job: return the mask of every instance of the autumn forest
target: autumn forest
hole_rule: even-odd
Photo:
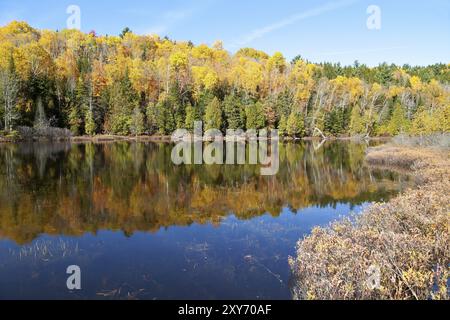
[[[351,66],[327,63],[312,63],[299,56],[290,62],[279,52],[272,55],[250,48],[243,48],[232,54],[224,49],[219,41],[210,46],[176,41],[151,35],[137,35],[127,28],[118,36],[100,36],[93,31],[87,34],[76,30],[51,31],[34,29],[25,22],[13,22],[0,29],[0,99],[1,135],[16,136],[18,127],[63,128],[73,136],[104,134],[129,135],[169,135],[177,128],[193,129],[194,121],[203,121],[205,129],[279,129],[280,135],[300,138],[314,135],[337,136],[371,136],[396,135],[400,133],[422,134],[450,131],[450,65],[443,64],[421,67],[389,65],[385,63],[373,68],[356,62]]]

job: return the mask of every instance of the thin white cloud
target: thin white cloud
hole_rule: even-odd
[[[254,30],[248,34],[243,36],[240,40],[233,44],[232,47],[237,47],[245,45],[255,40],[263,37],[267,34],[277,30],[281,29],[298,22],[309,18],[321,15],[325,13],[329,12],[345,7],[349,6],[353,4],[359,0],[342,0],[340,1],[330,2],[323,5],[288,17],[282,20],[277,22],[258,29]]]

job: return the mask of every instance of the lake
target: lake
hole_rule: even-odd
[[[315,226],[324,226],[337,219],[360,211],[370,203],[387,200],[411,184],[409,177],[384,170],[368,168],[364,163],[366,143],[328,141],[324,145],[317,142],[286,143],[280,146],[280,170],[276,176],[261,176],[257,165],[199,165],[177,166],[171,163],[172,144],[120,142],[100,144],[40,143],[0,144],[0,299],[212,299],[291,299],[291,276],[287,260],[289,255],[294,255],[297,241],[310,233]],[[81,290],[69,291],[66,286],[66,268],[75,264],[81,268]]]

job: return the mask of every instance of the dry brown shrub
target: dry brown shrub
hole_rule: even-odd
[[[327,228],[315,228],[312,234],[298,243],[297,257],[289,259],[294,278],[293,294],[296,299],[448,299],[449,251],[450,174],[448,156],[448,152],[428,149],[412,149],[396,147],[386,147],[370,150],[366,160],[372,164],[414,170],[415,174],[422,177],[424,184],[417,189],[408,191],[388,202],[373,205],[354,218],[334,223]],[[368,284],[369,275],[368,271],[372,265],[380,269],[380,286],[372,290]]]

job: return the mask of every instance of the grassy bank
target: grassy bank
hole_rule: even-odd
[[[128,141],[151,142],[171,142],[171,136],[129,136],[107,135],[96,135],[94,136],[82,136],[72,137],[71,140],[73,142],[91,142],[98,143],[105,142]]]
[[[293,289],[294,297],[300,299],[448,299],[449,249],[450,164],[448,149],[410,147],[397,145],[387,145],[369,150],[366,159],[369,165],[385,167],[395,170],[408,171],[416,177],[417,187],[407,191],[388,202],[373,205],[354,218],[336,222],[326,228],[316,228],[311,235],[300,241],[297,248],[297,257],[289,259],[295,280]],[[372,289],[368,282],[373,279],[374,270],[380,270],[379,287]]]
[[[123,141],[140,141],[144,142],[148,141],[157,142],[171,142],[171,136],[148,135],[132,136],[126,136],[105,134],[89,136],[72,136],[69,130],[51,127],[38,129],[27,127],[21,127],[16,131],[5,134],[0,131],[0,143],[15,143],[35,141],[36,142],[61,142],[61,141],[78,143],[83,142],[92,142],[97,143]]]

